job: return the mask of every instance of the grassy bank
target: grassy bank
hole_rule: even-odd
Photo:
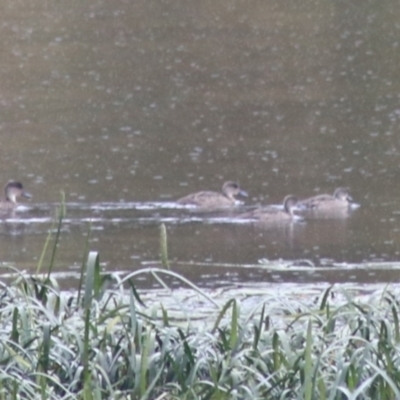
[[[290,298],[271,303],[260,303],[243,312],[241,301],[234,298],[218,308],[210,301],[210,311],[215,314],[213,326],[173,320],[163,305],[147,307],[135,290],[130,276],[115,282],[114,290],[101,291],[104,280],[100,274],[97,253],[90,253],[83,288],[75,294],[60,292],[56,281],[49,278],[41,280],[21,275],[12,286],[3,286],[0,293],[0,398],[89,399],[286,399],[396,399],[400,398],[399,347],[400,336],[398,295],[389,290],[363,301],[345,297],[347,293],[334,293],[330,287],[313,301],[303,302]],[[168,271],[150,269],[135,272],[155,275],[160,281]]]
[[[246,299],[232,298],[220,304],[211,296],[169,270],[166,254],[162,256],[165,269],[147,269],[134,272],[125,278],[105,276],[100,273],[99,255],[91,251],[83,265],[79,289],[73,293],[60,291],[57,282],[50,275],[56,251],[56,245],[51,251],[51,264],[45,275],[39,271],[34,277],[20,274],[11,285],[3,284],[0,291],[0,399],[213,399],[400,399],[399,345],[400,337],[398,292],[390,288],[370,296],[357,298],[338,288],[327,288],[314,298],[299,299],[294,296],[280,295],[260,297],[257,302],[249,304]],[[144,303],[135,288],[135,279],[142,274],[150,274],[168,290],[164,277],[173,275],[191,288],[202,301],[209,304],[212,323],[194,323],[196,303],[185,304],[185,299],[178,299],[188,318],[177,320],[163,305],[153,301],[151,306]],[[160,246],[166,251],[166,237]],[[105,289],[111,281],[113,286]]]

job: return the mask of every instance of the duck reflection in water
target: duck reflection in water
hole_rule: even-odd
[[[16,199],[20,197],[31,198],[31,194],[25,191],[22,183],[15,181],[9,181],[6,185],[4,189],[4,198],[1,199],[0,204],[0,210],[4,211],[9,210],[14,210],[18,204]]]
[[[239,214],[238,218],[247,219],[254,219],[258,222],[267,225],[271,224],[272,225],[291,222],[302,218],[298,216],[293,212],[298,209],[298,198],[292,195],[289,195],[284,198],[283,205],[283,210],[273,206],[270,206],[256,209],[240,215]]]
[[[231,207],[241,203],[236,198],[237,196],[248,197],[248,193],[241,189],[238,183],[230,181],[223,184],[221,193],[212,191],[203,191],[191,194],[177,200],[177,203],[184,205],[192,205],[203,208],[215,209],[218,208]]]

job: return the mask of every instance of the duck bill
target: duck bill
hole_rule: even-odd
[[[30,199],[31,197],[32,199],[32,195],[28,192],[25,192],[25,190],[21,195],[22,197]]]
[[[239,193],[240,196],[244,197],[248,197],[248,193],[246,191],[242,190],[240,190]]]
[[[293,210],[301,212],[301,211],[305,211],[310,209],[304,204],[300,202],[298,203],[294,206]]]

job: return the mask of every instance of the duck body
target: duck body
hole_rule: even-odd
[[[206,208],[210,208],[231,207],[237,204],[236,196],[240,196],[247,197],[247,193],[243,190],[240,187],[236,182],[229,181],[224,183],[221,193],[212,191],[201,191],[196,193],[190,194],[184,197],[177,200],[177,203],[183,205],[193,205],[199,207]]]
[[[294,209],[296,208],[298,201],[296,197],[292,195],[285,196],[283,203],[283,209],[279,209],[275,207],[271,206],[266,207],[257,209],[251,211],[240,215],[239,218],[254,219],[262,223],[271,223],[292,222],[295,218]]]
[[[29,193],[24,190],[22,183],[15,181],[9,181],[4,188],[4,197],[0,201],[0,210],[11,210],[16,208],[18,204],[16,199],[19,197],[31,198],[32,197]]]
[[[334,210],[347,209],[352,205],[353,200],[349,193],[348,189],[344,188],[337,188],[332,195],[326,194],[317,195],[301,201],[299,203],[300,207],[305,210],[325,211]]]

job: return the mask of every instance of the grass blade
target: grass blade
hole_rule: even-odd
[[[164,268],[169,269],[170,269],[168,258],[167,233],[166,228],[166,227],[164,223],[163,222],[160,226],[160,252],[161,262]]]

